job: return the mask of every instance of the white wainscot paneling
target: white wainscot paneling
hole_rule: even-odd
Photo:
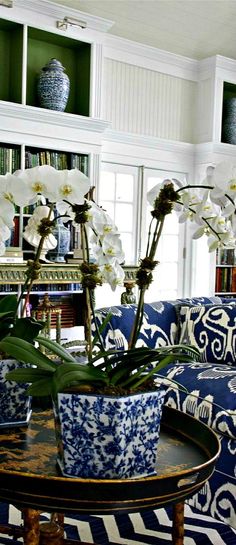
[[[169,75],[106,58],[104,64],[103,100],[102,117],[111,121],[113,129],[131,133],[154,136],[161,138],[194,143],[195,122],[196,116],[195,111],[197,83],[192,81]]]
[[[196,142],[198,143],[211,141],[213,137],[213,83],[212,78],[208,78],[198,82],[197,107],[196,132]]]

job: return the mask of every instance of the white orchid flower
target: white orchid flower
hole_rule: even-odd
[[[31,204],[36,203],[38,199],[38,195],[42,195],[47,198],[49,198],[50,202],[54,202],[54,200],[51,200],[52,192],[52,187],[54,187],[55,181],[58,175],[58,171],[52,167],[48,165],[42,165],[23,170],[19,170],[14,173],[13,176],[18,178],[18,182],[15,181],[15,184],[21,181],[26,187],[26,191],[27,201],[31,203]],[[24,205],[28,204],[25,200]],[[54,198],[54,192],[53,195]]]
[[[195,240],[200,238],[204,235],[207,234],[207,230],[205,226],[202,226],[200,227],[193,233],[192,238]]]
[[[0,217],[4,224],[6,225],[10,228],[14,226],[14,222],[13,221],[15,214],[15,208],[13,204],[9,201],[1,197],[0,198]]]
[[[229,161],[223,161],[216,165],[210,176],[210,181],[213,188],[211,192],[212,200],[216,201],[221,199],[225,194],[229,196],[234,202],[236,198],[236,163]],[[209,179],[209,175],[207,178]]]
[[[92,201],[88,201],[90,206],[90,208],[87,213],[88,223],[95,231],[98,235],[103,236],[112,233],[118,233],[118,229],[109,215],[108,213]]]
[[[108,261],[102,265],[100,265],[100,270],[102,274],[103,280],[104,282],[108,283],[113,291],[115,291],[116,287],[119,286],[123,286],[123,285],[125,274],[123,269],[116,258],[111,261],[108,260]]]
[[[58,175],[52,185],[51,198],[49,197],[50,202],[59,202],[63,200],[67,201],[71,204],[84,204],[84,197],[88,192],[90,188],[90,182],[87,176],[77,169],[71,170],[65,170],[57,171]]]
[[[27,197],[27,187],[24,183],[20,181],[16,183],[15,176],[8,173],[4,176],[0,176],[0,211],[1,217],[4,223],[10,228],[14,226],[13,219],[15,215],[15,204],[18,206],[22,206],[28,204]]]
[[[120,264],[123,262],[125,258],[124,253],[122,249],[122,243],[119,235],[117,234],[111,234],[112,233],[109,234],[103,238],[102,243],[102,248],[105,255],[108,255],[112,257],[116,257]]]
[[[220,240],[217,238],[212,234],[208,237],[208,242],[209,252],[215,251],[218,248],[230,247],[229,248],[235,247],[235,238],[232,232],[226,232],[220,236]]]
[[[199,196],[193,191],[186,190],[182,192],[181,191],[180,196],[181,202],[180,209],[182,212],[179,216],[179,223],[183,223],[189,220],[189,221],[193,221],[195,220],[196,210],[200,202]],[[179,210],[176,206],[176,210],[179,214]]]
[[[0,216],[0,255],[3,255],[5,252],[5,242],[10,238],[11,234],[11,232],[9,228],[4,222]]]
[[[25,228],[23,235],[24,239],[30,244],[35,247],[38,247],[41,239],[41,236],[38,231],[39,226],[43,218],[48,218],[50,209],[48,206],[37,206],[35,209],[33,214],[29,220]],[[45,239],[43,245],[43,249],[48,251],[55,248],[57,245],[57,241],[54,235],[51,232]],[[53,220],[54,216],[53,212],[51,210],[50,216],[50,220]]]

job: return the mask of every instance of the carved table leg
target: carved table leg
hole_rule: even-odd
[[[44,522],[40,524],[40,542],[39,540],[40,545],[63,545],[64,541],[64,514],[53,513],[50,518],[50,522]]]
[[[24,545],[39,545],[39,521],[40,511],[34,509],[28,508],[27,509],[23,509],[24,525]]]
[[[174,504],[173,509],[173,516],[172,535],[172,539],[173,545],[183,545],[184,541],[184,502],[180,502],[182,503],[178,503]]]

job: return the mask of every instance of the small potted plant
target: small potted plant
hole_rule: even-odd
[[[122,478],[154,474],[157,458],[157,446],[165,389],[156,385],[152,378],[163,367],[174,361],[192,361],[197,359],[199,353],[196,349],[183,345],[163,347],[158,349],[152,349],[145,347],[135,348],[123,351],[109,351],[105,353],[100,351],[85,364],[81,364],[66,350],[54,341],[38,335],[36,341],[50,353],[50,358],[27,341],[9,336],[0,342],[0,349],[5,351],[20,361],[30,364],[30,368],[19,368],[9,373],[8,378],[18,382],[31,383],[27,394],[39,396],[51,395],[54,409],[58,450],[58,462],[64,475],[85,477]],[[58,359],[52,359],[52,355]]]

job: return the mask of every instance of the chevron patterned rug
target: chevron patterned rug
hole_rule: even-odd
[[[78,516],[71,518],[68,515],[65,520],[65,531],[68,538],[100,545],[165,545],[171,544],[171,532],[172,522],[171,517],[172,509],[162,509],[145,513],[98,516]],[[189,506],[185,506],[185,532],[184,545],[236,545],[236,531],[226,525],[200,513]],[[9,510],[7,504],[0,504],[0,523],[8,523],[14,525],[21,525],[21,513],[11,506]],[[22,539],[15,540],[0,533],[0,545],[22,545]],[[42,516],[42,520],[47,520],[47,516]]]

